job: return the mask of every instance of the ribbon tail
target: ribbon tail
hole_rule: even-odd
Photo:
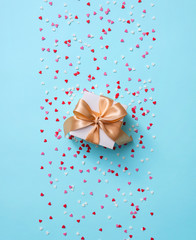
[[[94,144],[97,144],[98,145],[100,140],[99,133],[99,127],[96,123],[88,134],[86,138],[86,141],[90,142]]]
[[[107,135],[114,141],[119,145],[122,145],[126,143],[131,142],[133,140],[131,136],[129,136],[121,129],[122,123],[123,122],[119,121],[118,122],[107,124],[103,124],[101,121],[100,126]]]
[[[132,136],[129,136],[121,129],[117,140],[115,141],[118,145],[122,145],[126,143],[131,142],[133,141]]]

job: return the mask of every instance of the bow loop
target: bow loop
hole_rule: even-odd
[[[96,115],[94,111],[92,111],[89,105],[82,99],[80,99],[77,104],[73,112],[75,116],[79,119],[86,121],[94,121],[96,119]]]
[[[114,104],[105,111],[104,114],[102,114],[101,113],[102,121],[106,123],[109,122],[107,123],[117,122],[124,118],[127,114],[126,110],[124,109],[120,103],[115,103],[117,104]]]

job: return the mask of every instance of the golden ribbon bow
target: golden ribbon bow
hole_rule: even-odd
[[[100,96],[99,103],[99,113],[93,111],[87,103],[82,99],[79,100],[73,112],[75,115],[67,119],[64,123],[64,130],[65,136],[68,132],[84,128],[88,126],[93,125],[93,127],[88,134],[85,140],[95,144],[99,144],[99,127],[103,130],[108,137],[109,137],[119,145],[121,145],[132,141],[132,137],[127,135],[121,128],[122,124],[121,119],[125,117],[127,113],[123,106],[119,103],[113,104],[113,100],[104,96]]]

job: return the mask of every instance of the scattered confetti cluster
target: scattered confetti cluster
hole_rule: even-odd
[[[38,72],[38,78],[41,82],[42,88],[41,117],[43,121],[40,127],[41,155],[41,163],[40,170],[45,179],[41,183],[40,202],[43,210],[37,220],[42,234],[49,239],[90,240],[94,239],[107,240],[148,239],[155,240],[155,230],[151,228],[150,223],[155,214],[149,200],[153,198],[154,191],[151,187],[153,180],[153,174],[148,168],[152,163],[156,136],[154,135],[155,115],[157,103],[155,93],[154,81],[151,76],[156,64],[152,62],[153,54],[153,49],[156,44],[156,28],[154,12],[155,1],[151,3],[145,0],[119,1],[92,1],[66,0],[68,2],[43,0],[38,21],[40,36],[40,68]],[[113,150],[94,145],[70,135],[65,137],[63,131],[63,124],[66,118],[70,117],[76,104],[86,90],[98,94],[102,94],[129,106],[123,125],[123,130],[132,136],[135,141],[124,146],[115,146]]]

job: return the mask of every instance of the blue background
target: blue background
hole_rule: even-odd
[[[195,104],[195,93],[196,89],[195,78],[195,54],[196,50],[195,39],[196,20],[195,15],[196,4],[194,0],[188,1],[155,1],[156,5],[152,12],[157,17],[156,24],[158,29],[156,46],[153,53],[152,59],[157,65],[151,77],[156,90],[156,98],[158,105],[155,110],[156,115],[154,131],[157,138],[155,146],[156,150],[153,154],[149,169],[153,174],[154,179],[151,185],[155,191],[155,195],[148,202],[157,216],[150,219],[150,229],[156,239],[183,239],[195,240],[195,200],[195,166],[194,147],[196,130],[194,125],[196,121]],[[40,14],[39,8],[43,3],[39,1],[1,1],[0,15],[1,23],[1,58],[0,71],[1,75],[0,104],[1,113],[0,172],[0,239],[11,240],[58,239],[56,235],[46,236],[40,232],[37,220],[47,210],[46,205],[40,199],[39,195],[44,189],[46,193],[51,194],[50,198],[56,202],[61,197],[51,193],[44,175],[40,174],[40,159],[39,155],[43,148],[40,144],[40,136],[39,132],[40,126],[44,123],[40,115],[39,107],[44,97],[37,74],[40,67],[40,36],[37,18]],[[134,231],[135,239],[149,239],[148,233],[142,236],[139,228],[138,231]],[[85,235],[91,239],[93,233],[88,230],[88,226],[84,226]],[[123,238],[119,233],[115,232],[116,240]],[[57,209],[53,208],[52,215],[58,214]],[[51,231],[55,232],[54,226],[48,224]],[[110,228],[106,236],[111,239]],[[109,164],[104,163],[101,168],[106,168]],[[143,222],[149,221],[144,215]],[[74,195],[69,201],[79,197]],[[141,180],[135,176],[139,185]],[[96,235],[97,239],[102,239],[100,235]],[[79,83],[83,88],[86,83]],[[94,155],[99,156],[99,149]],[[94,203],[89,200],[89,205]],[[95,163],[89,163],[91,167]],[[135,168],[134,162],[131,167]],[[110,208],[111,212],[116,209]],[[105,156],[109,154],[105,151]],[[69,225],[74,228],[74,224]],[[73,230],[74,234],[78,230]]]

